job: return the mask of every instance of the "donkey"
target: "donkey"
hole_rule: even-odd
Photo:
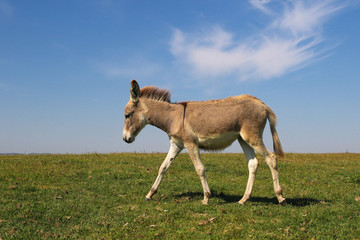
[[[204,194],[203,204],[208,205],[211,193],[205,175],[205,170],[200,157],[200,149],[209,150],[222,150],[229,146],[236,140],[240,143],[245,155],[248,165],[249,175],[245,193],[238,203],[243,204],[250,198],[258,166],[258,162],[255,151],[264,158],[271,171],[275,193],[280,204],[285,204],[285,199],[282,195],[282,191],[279,182],[277,163],[277,156],[283,157],[284,153],[275,127],[277,119],[274,113],[270,108],[257,98],[249,95],[242,95],[219,100],[197,101],[174,103],[170,101],[171,94],[168,90],[150,86],[140,89],[136,80],[131,80],[130,99],[125,108],[125,118],[123,134],[123,140],[128,143],[132,143],[141,130],[148,124],[155,126],[166,132],[170,140],[170,149],[165,159],[161,165],[156,179],[149,192],[146,196],[146,200],[150,200],[157,191],[163,177],[178,154],[185,148],[188,152],[201,181]],[[267,120],[269,120],[275,154],[271,153],[265,146],[262,139],[262,135]]]

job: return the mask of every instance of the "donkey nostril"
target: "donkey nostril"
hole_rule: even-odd
[[[132,143],[134,140],[134,138],[130,137],[129,138],[123,137],[123,140],[127,143]]]

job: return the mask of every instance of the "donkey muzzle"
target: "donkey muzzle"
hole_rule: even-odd
[[[129,133],[124,131],[123,134],[123,139],[126,143],[130,143],[134,142],[135,138],[136,137],[132,137]]]

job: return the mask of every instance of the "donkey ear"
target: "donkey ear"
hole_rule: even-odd
[[[140,93],[140,89],[139,85],[136,80],[132,80],[131,83],[130,93],[130,97],[133,103],[137,103],[139,101]]]

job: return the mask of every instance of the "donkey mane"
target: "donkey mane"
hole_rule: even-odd
[[[147,87],[143,87],[140,91],[140,97],[145,97],[143,98],[151,99],[157,101],[167,102],[170,103],[171,101],[171,95],[170,91],[166,89],[162,89],[152,86],[145,86]]]

